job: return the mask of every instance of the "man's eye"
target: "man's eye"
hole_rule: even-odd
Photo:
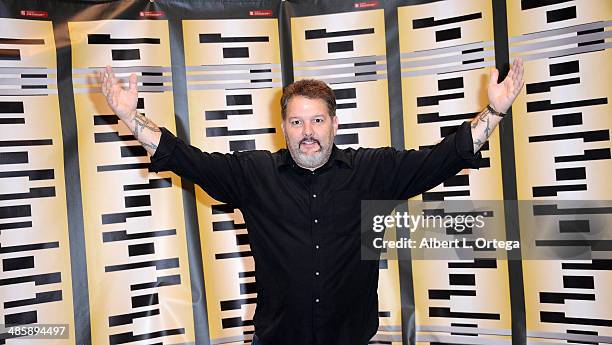
[[[300,120],[292,120],[290,123],[295,126],[300,124]]]
[[[314,122],[319,124],[322,123],[323,123],[323,119],[319,118],[318,118],[314,120]]]

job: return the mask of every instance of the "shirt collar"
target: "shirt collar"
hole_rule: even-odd
[[[334,143],[332,150],[329,160],[324,164],[321,168],[329,166],[331,163],[329,162],[339,162],[344,164],[350,168],[354,167],[353,166],[351,158],[345,150],[339,149]],[[276,161],[276,167],[279,168],[283,166],[294,166],[296,165],[293,160],[291,155],[288,149],[284,149],[279,152],[280,156]]]

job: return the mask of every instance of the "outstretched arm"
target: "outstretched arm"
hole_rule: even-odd
[[[116,115],[124,122],[131,131],[136,139],[137,139],[151,156],[155,153],[161,137],[161,132],[157,125],[136,110],[138,97],[137,90],[137,78],[135,74],[131,74],[129,80],[129,88],[125,89],[120,85],[113,72],[111,66],[106,66],[106,68],[98,73],[101,83],[102,93],[106,98],[107,102]]]
[[[499,75],[499,71],[494,68],[491,70],[490,79],[487,91],[488,93],[489,106],[471,121],[471,129],[475,153],[482,147],[502,118],[499,113],[505,114],[508,110],[517,96],[524,84],[523,75],[523,61],[516,57],[507,76],[501,83],[497,84],[497,79]]]

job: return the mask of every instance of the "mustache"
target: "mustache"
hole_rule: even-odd
[[[298,145],[300,146],[306,141],[313,141],[319,145],[320,146],[321,146],[320,142],[316,139],[313,137],[306,137],[302,139],[301,139]]]

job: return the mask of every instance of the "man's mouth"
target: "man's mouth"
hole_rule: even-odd
[[[318,145],[320,148],[320,144],[318,140],[314,139],[310,138],[312,139],[302,139],[300,142],[300,146],[311,147]]]

